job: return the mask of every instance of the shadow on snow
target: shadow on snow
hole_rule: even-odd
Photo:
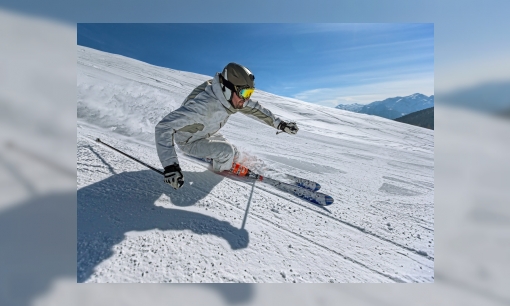
[[[114,175],[97,183],[79,189],[77,193],[77,282],[85,282],[91,275],[95,267],[113,254],[112,247],[123,240],[127,232],[134,231],[144,231],[156,229],[164,231],[172,230],[177,231],[190,230],[199,235],[213,235],[225,239],[233,250],[246,248],[249,242],[248,231],[236,228],[229,223],[203,214],[178,209],[155,206],[154,203],[164,194],[169,197],[174,205],[183,207],[193,205],[204,198],[223,178],[207,171],[202,173],[190,172],[183,172],[186,182],[184,186],[177,191],[162,181],[161,175],[149,170],[133,172],[126,172]]]

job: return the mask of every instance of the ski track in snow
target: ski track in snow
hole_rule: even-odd
[[[153,66],[135,60],[78,46],[78,133],[77,148],[78,198],[78,282],[414,282],[434,282],[434,132],[378,117],[319,106],[258,91],[252,97],[284,119],[298,122],[301,131],[296,135],[277,134],[275,130],[240,114],[232,115],[221,133],[247,156],[246,165],[261,172],[271,169],[311,179],[321,184],[321,191],[336,199],[332,206],[320,207],[257,181],[245,227],[241,228],[252,186],[250,181],[208,171],[208,165],[178,153],[186,183],[178,192],[163,183],[160,175],[94,141],[97,137],[155,167],[161,168],[154,145],[154,126],[169,112],[176,108],[194,87],[211,77]]]

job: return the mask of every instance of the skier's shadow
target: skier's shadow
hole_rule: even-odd
[[[171,202],[161,201],[169,205],[184,206],[193,205],[203,198],[221,181],[222,177],[207,171],[201,173],[193,172],[183,172],[186,182],[184,186],[177,191],[163,182],[161,175],[149,170],[133,172],[126,172],[114,175],[97,183],[79,189],[77,193],[77,282],[85,282],[91,275],[95,267],[113,254],[112,247],[124,240],[126,232],[135,231],[145,231],[153,229],[179,231],[190,230],[199,235],[214,235],[227,241],[232,249],[246,248],[249,242],[248,232],[244,229],[235,228],[232,224],[198,213],[179,209],[156,206],[154,202],[164,195],[168,196]]]

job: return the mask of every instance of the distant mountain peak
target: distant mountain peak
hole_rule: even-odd
[[[335,107],[335,108],[349,111],[354,112],[358,112],[366,105],[355,103],[353,104],[340,104]]]
[[[379,116],[384,118],[393,119],[434,106],[434,96],[427,97],[426,95],[419,93],[415,93],[411,95],[402,97],[400,96],[389,98],[382,101],[377,101],[364,105],[358,104],[358,103],[346,105],[339,104],[335,108],[341,109],[353,112],[362,113]]]

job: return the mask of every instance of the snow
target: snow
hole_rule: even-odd
[[[211,77],[154,66],[128,58],[78,46],[78,115],[77,162],[78,216],[78,282],[307,282],[434,282],[434,131],[368,115],[315,105],[257,90],[252,97],[284,119],[296,121],[300,128],[298,135],[276,134],[276,130],[240,114],[233,115],[221,132],[242,151],[246,165],[264,174],[273,175],[272,169],[317,181],[322,186],[321,191],[332,196],[336,203],[327,207],[320,207],[261,183],[256,184],[214,173],[204,164],[178,152],[186,183],[178,192],[163,183],[160,175],[93,141],[98,138],[160,169],[154,142],[154,125],[169,112],[177,108],[192,89]]]

